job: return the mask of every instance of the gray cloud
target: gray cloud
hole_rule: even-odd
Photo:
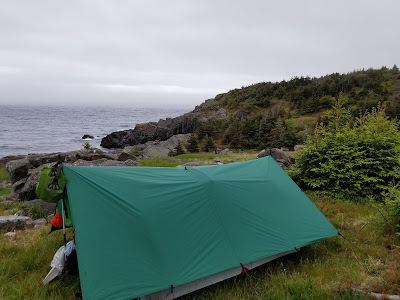
[[[88,1],[23,1],[3,0],[0,4],[0,103],[124,104],[133,103],[140,105],[163,105],[178,104],[192,106],[218,93],[260,81],[277,81],[297,75],[318,76],[333,72],[345,72],[360,68],[390,66],[399,62],[398,51],[400,44],[398,37],[400,3],[396,0],[388,1],[274,1]]]

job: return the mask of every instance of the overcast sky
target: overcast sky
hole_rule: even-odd
[[[346,72],[362,68],[400,65],[400,0],[386,1],[336,1],[248,1],[190,0],[174,1],[103,1],[95,0],[64,1],[0,0],[0,103],[43,104],[87,104],[124,105],[129,104],[166,106],[179,103],[183,106],[193,106],[222,92],[261,81],[278,81],[296,76],[319,76],[334,72]]]

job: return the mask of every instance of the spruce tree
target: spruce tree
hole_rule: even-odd
[[[204,151],[207,152],[211,152],[209,151],[215,148],[215,145],[211,137],[208,137],[206,143],[204,147]]]
[[[188,151],[192,153],[199,152],[199,148],[197,139],[195,135],[193,133],[188,140],[187,143],[188,144],[186,148],[187,148]]]
[[[275,123],[275,126],[271,131],[268,138],[269,143],[268,143],[271,148],[279,148],[285,145],[286,128],[285,127],[283,120],[280,118],[278,118]]]

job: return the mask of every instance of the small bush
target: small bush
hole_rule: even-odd
[[[91,149],[91,144],[88,142],[86,142],[82,144],[83,149],[87,150]]]
[[[339,99],[334,108],[326,114],[328,121],[325,125],[318,125],[314,134],[307,139],[307,148],[300,151],[296,158],[296,163],[288,170],[291,176],[303,189],[321,190],[331,194],[339,195],[351,199],[359,199],[371,195],[379,198],[385,190],[389,188],[392,182],[397,180],[400,176],[400,134],[398,130],[398,123],[387,118],[382,108],[373,109],[371,113],[367,113],[358,118],[351,123],[348,112],[342,105]]]
[[[208,137],[206,143],[204,147],[204,151],[207,152],[208,152],[212,151],[215,147],[215,145],[213,139],[210,137]]]
[[[198,140],[197,139],[195,135],[191,135],[187,142],[187,147],[186,145],[187,150],[191,153],[194,153],[199,152]]]
[[[392,225],[396,226],[399,231],[400,227],[400,183],[398,183],[398,184],[391,187],[384,193],[383,194],[384,197],[382,206],[386,212],[386,214],[388,218],[388,222]],[[396,234],[400,236],[400,233],[399,232]]]
[[[175,156],[183,154],[185,154],[185,152],[180,142],[178,142],[178,145],[176,147],[169,151],[168,156]]]
[[[42,211],[39,207],[35,205],[29,204],[26,210],[26,215],[35,220],[37,219],[44,218],[48,217],[47,216],[46,213]]]

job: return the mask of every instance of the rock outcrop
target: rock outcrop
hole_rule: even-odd
[[[0,231],[12,231],[18,229],[32,228],[34,226],[33,221],[32,219],[26,216],[18,216],[12,215],[10,216],[0,216]]]
[[[151,141],[164,141],[175,135],[193,133],[200,124],[204,124],[213,119],[220,120],[225,120],[229,117],[227,112],[223,107],[215,111],[205,109],[208,107],[212,106],[215,100],[214,99],[210,99],[194,110],[181,116],[174,118],[161,119],[157,122],[153,122],[137,124],[134,129],[115,132],[112,133],[103,138],[101,142],[101,146],[107,148],[123,148],[126,146],[132,146],[145,143]]]
[[[179,134],[173,136],[165,141],[150,141],[145,143],[132,146],[128,146],[124,148],[122,154],[120,154],[120,158],[123,153],[131,154],[132,153],[139,153],[146,157],[167,157],[169,152],[173,149],[180,143],[185,143],[189,138],[191,134]]]
[[[285,150],[287,149],[279,149],[275,148],[269,149],[270,148],[262,150],[259,154],[258,152],[257,158],[259,158],[267,156],[272,156],[275,160],[277,162],[283,167],[288,167],[294,163],[294,159],[292,154],[288,151]]]

